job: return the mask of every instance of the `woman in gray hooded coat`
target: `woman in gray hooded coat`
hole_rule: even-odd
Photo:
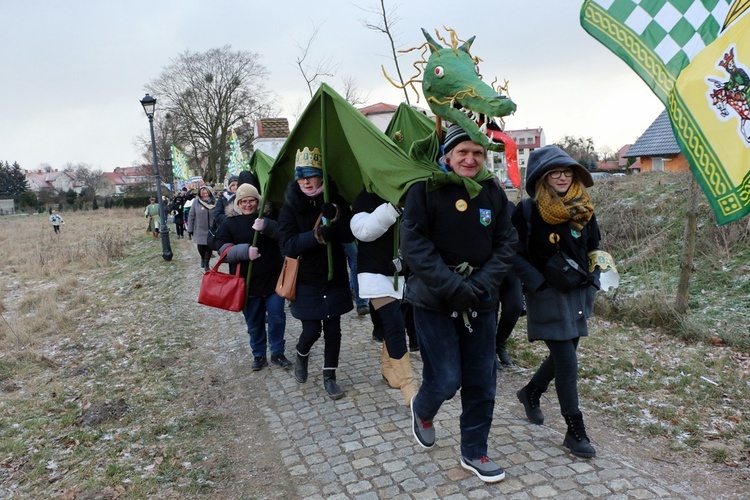
[[[585,431],[582,414],[578,405],[577,377],[578,373],[576,351],[580,337],[588,336],[587,319],[591,314],[596,291],[599,287],[598,273],[589,273],[588,253],[598,249],[600,234],[593,206],[586,189],[594,183],[589,172],[558,147],[551,144],[530,153],[526,176],[526,189],[530,197],[518,205],[511,219],[519,234],[518,253],[514,261],[514,267],[523,284],[527,313],[527,332],[530,341],[543,340],[549,349],[549,355],[542,363],[527,385],[517,392],[517,397],[523,405],[528,419],[539,426],[545,421],[540,407],[540,397],[554,379],[561,412],[569,429],[562,444],[578,457],[594,457],[595,452]],[[561,251],[577,264],[579,271],[573,271],[573,282],[557,280],[547,264]]]

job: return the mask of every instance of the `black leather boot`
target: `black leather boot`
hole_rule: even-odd
[[[324,369],[323,374],[324,386],[330,398],[334,400],[341,399],[344,395],[344,393],[338,385],[336,379],[335,369]]]
[[[542,393],[546,391],[546,389],[540,389],[531,381],[516,393],[517,397],[524,407],[526,415],[529,421],[537,425],[542,425],[544,421],[544,417],[540,407],[540,398]]]
[[[573,455],[584,458],[591,458],[596,456],[595,450],[591,444],[586,432],[581,411],[577,414],[564,416],[568,429],[564,439],[563,446],[569,449]]]
[[[308,367],[309,355],[303,357],[301,354],[297,353],[295,366],[294,371],[295,379],[300,383],[306,383],[308,376]]]

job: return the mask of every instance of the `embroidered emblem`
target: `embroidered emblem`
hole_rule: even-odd
[[[463,212],[467,210],[468,206],[467,202],[462,199],[460,199],[456,201],[455,206],[456,210],[460,211],[458,212]]]
[[[489,226],[492,222],[492,213],[490,209],[479,209],[480,221],[483,226]]]
[[[717,66],[723,68],[728,76],[727,82],[719,78],[706,77],[707,83],[713,84],[714,90],[708,95],[719,120],[725,122],[731,120],[735,114],[738,119],[737,134],[745,140],[746,144],[750,144],[750,128],[748,124],[750,120],[750,81],[746,68],[739,64],[735,59],[734,51],[735,47],[733,46],[723,54],[723,58],[717,62]]]

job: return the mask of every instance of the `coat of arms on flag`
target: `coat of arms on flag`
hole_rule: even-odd
[[[691,171],[705,193],[720,225],[739,219],[750,212],[750,130],[748,104],[750,82],[744,61],[750,61],[749,0],[586,0],[581,9],[581,23],[585,30],[625,61],[650,87],[667,108],[676,140],[691,165]]]

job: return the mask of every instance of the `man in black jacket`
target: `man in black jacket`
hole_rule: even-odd
[[[505,478],[504,470],[487,457],[487,442],[493,416],[496,387],[495,352],[495,323],[499,297],[499,285],[510,266],[518,233],[511,224],[508,200],[484,165],[487,151],[481,144],[475,144],[459,126],[449,127],[445,138],[444,159],[448,174],[435,176],[429,189],[426,182],[416,183],[407,194],[401,229],[401,248],[404,259],[412,273],[407,282],[404,298],[414,306],[414,317],[423,363],[423,382],[411,405],[413,434],[422,447],[431,448],[435,443],[434,417],[443,403],[461,389],[461,466],[489,484]]]

